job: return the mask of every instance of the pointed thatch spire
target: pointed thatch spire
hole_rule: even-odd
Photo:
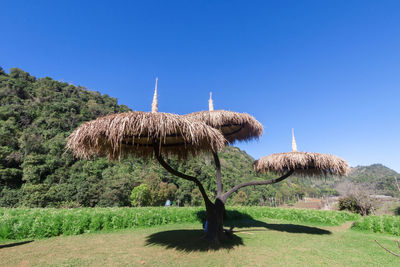
[[[156,77],[155,89],[153,98],[152,107],[152,111],[150,112],[154,113],[158,112],[158,105],[157,90],[158,77]]]
[[[297,147],[297,145],[295,139],[294,133],[294,129],[292,127],[292,152],[298,152]]]
[[[210,92],[209,107],[209,111],[213,111],[214,109],[212,97],[212,92]]]

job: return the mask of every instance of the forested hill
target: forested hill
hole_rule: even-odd
[[[28,73],[16,68],[10,69],[9,75],[0,67],[0,184],[1,188],[0,199],[0,205],[5,206],[18,204],[35,205],[42,205],[42,197],[49,198],[48,201],[62,200],[64,197],[66,188],[69,184],[69,169],[74,167],[76,162],[69,153],[64,154],[65,139],[68,134],[82,122],[93,119],[99,116],[129,110],[126,106],[118,105],[117,99],[65,83],[56,81],[48,77],[37,79]]]
[[[394,177],[396,177],[400,180],[400,174],[393,170],[381,164],[371,164],[373,165],[365,166],[359,166],[352,168],[349,177],[352,180],[358,182],[363,182],[368,183],[377,181],[382,180],[390,179],[393,181]]]
[[[340,191],[340,186],[350,187],[353,185],[357,185],[361,187],[365,190],[372,194],[377,194],[388,195],[398,197],[400,196],[400,192],[399,192],[395,182],[396,182],[395,177],[400,184],[400,174],[393,170],[381,164],[374,164],[367,166],[359,166],[352,168],[348,177],[342,182],[337,184],[336,187]]]
[[[200,205],[202,201],[200,193],[193,183],[172,176],[153,160],[145,161],[135,158],[124,159],[119,162],[110,162],[106,159],[100,158],[91,161],[74,159],[70,153],[65,151],[66,137],[83,122],[108,114],[129,111],[126,106],[117,104],[117,99],[81,87],[57,81],[47,77],[38,79],[17,68],[10,69],[9,74],[0,68],[0,206],[15,207],[19,206],[34,207],[119,206],[130,206],[129,198],[133,187],[145,183],[151,196],[147,205],[162,205],[167,198],[181,205]],[[273,205],[294,200],[302,196],[316,196],[336,194],[335,190],[326,185],[317,185],[311,180],[294,178],[282,183],[270,186],[247,187],[239,194],[234,195],[229,200],[231,204],[262,205]],[[222,171],[222,178],[226,190],[238,183],[255,179],[265,179],[270,177],[257,177],[252,168],[253,158],[234,147],[228,147],[220,152]],[[216,192],[214,161],[209,154],[182,162],[172,159],[169,163],[182,172],[199,177],[212,197]]]

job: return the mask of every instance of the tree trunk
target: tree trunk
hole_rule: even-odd
[[[206,215],[207,225],[205,228],[206,232],[203,238],[206,240],[218,243],[222,240],[225,239],[225,234],[223,228],[223,223],[225,215],[225,206],[223,202],[218,198],[217,198],[214,204],[210,205],[206,205]]]

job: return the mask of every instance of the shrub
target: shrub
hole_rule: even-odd
[[[235,205],[240,205],[242,206],[246,204],[247,202],[247,196],[245,192],[241,191],[239,191],[232,200]]]
[[[151,196],[146,184],[141,184],[133,189],[131,195],[130,194],[131,204],[132,206],[137,207],[146,206],[150,204]]]
[[[358,195],[352,194],[345,197],[340,198],[339,201],[338,205],[340,210],[347,210],[351,212],[360,214],[364,216],[371,214],[374,209],[372,201],[369,197],[368,195]]]

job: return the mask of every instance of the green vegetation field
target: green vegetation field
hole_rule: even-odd
[[[204,208],[180,208],[148,207],[146,208],[90,208],[68,209],[18,209],[0,208],[0,239],[9,239],[42,238],[61,235],[74,235],[105,230],[111,230],[132,228],[179,223],[201,223],[205,218]],[[261,207],[234,207],[227,210],[227,224],[235,225],[232,221],[244,219],[251,220],[255,220],[263,218],[281,219],[293,222],[308,223],[319,225],[339,225],[347,221],[356,221],[360,216],[346,212],[292,209]]]
[[[399,234],[400,218],[393,216],[374,216],[364,217],[346,212],[258,207],[228,207],[226,225],[235,225],[233,239],[225,240],[219,245],[211,244],[201,239],[203,232],[201,224],[205,216],[204,209],[200,208],[90,208],[68,209],[0,209],[0,266],[176,266],[399,266],[400,260],[377,246],[375,239],[394,252],[399,252],[394,242]]]
[[[18,209],[0,208],[0,239],[44,238],[61,235],[75,235],[105,230],[112,230],[180,223],[202,223],[205,219],[204,208],[187,207],[183,208],[145,207],[147,208],[88,208],[66,209]],[[232,207],[227,210],[226,224],[235,226],[235,221],[242,220],[254,220],[266,218],[284,220],[292,222],[329,226],[337,226],[349,221],[354,222],[353,229],[378,233],[384,233],[400,236],[400,216],[372,216],[362,217],[356,214],[340,211],[330,211],[261,207]]]
[[[355,222],[354,226],[351,228],[365,231],[377,233],[385,233],[393,235],[400,236],[400,217],[398,216],[392,216],[384,215],[382,216],[368,216],[361,218]]]

